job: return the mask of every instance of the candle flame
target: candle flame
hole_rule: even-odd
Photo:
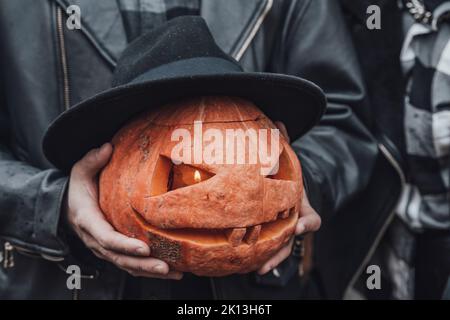
[[[201,175],[199,171],[197,170],[195,170],[194,177],[195,182],[197,183],[201,182]]]

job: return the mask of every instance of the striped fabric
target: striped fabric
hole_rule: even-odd
[[[405,37],[400,59],[407,82],[407,86],[405,94],[405,116],[404,120],[405,130],[406,149],[409,178],[397,211],[401,218],[411,227],[417,231],[425,228],[438,229],[450,229],[450,77],[450,21],[446,20],[437,25],[417,23],[411,15],[405,12],[404,19]],[[450,1],[442,1],[435,11],[444,14],[450,10]]]
[[[130,42],[143,33],[175,17],[185,15],[198,15],[200,11],[200,0],[117,0],[119,8],[121,12],[123,22],[127,36],[128,42]]]

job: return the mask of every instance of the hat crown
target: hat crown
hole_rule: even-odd
[[[157,67],[178,61],[201,57],[210,57],[223,59],[240,66],[235,60],[221,50],[216,43],[204,19],[198,16],[181,16],[173,19],[161,26],[153,29],[134,40],[125,50],[118,61],[114,76],[112,83],[113,87],[119,86],[128,83],[148,71]]]

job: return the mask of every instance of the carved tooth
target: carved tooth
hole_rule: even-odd
[[[225,231],[226,236],[229,243],[234,247],[240,245],[246,233],[246,228],[232,228],[234,229],[229,229]]]
[[[248,227],[245,241],[247,244],[251,245],[257,242],[258,241],[261,229],[261,225],[255,225],[257,226]]]
[[[278,218],[285,219],[289,217],[291,211],[289,210],[291,209],[287,209],[279,213]]]

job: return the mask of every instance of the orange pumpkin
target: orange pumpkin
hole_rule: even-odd
[[[246,273],[257,269],[287,242],[293,234],[298,216],[303,188],[300,165],[297,157],[284,138],[279,138],[279,169],[276,174],[263,176],[261,172],[262,162],[238,164],[223,164],[211,163],[204,160],[195,164],[173,160],[173,150],[180,141],[172,141],[173,131],[180,128],[195,135],[194,121],[202,120],[202,133],[209,129],[215,129],[224,132],[229,129],[276,129],[273,123],[252,103],[241,98],[208,96],[185,100],[163,106],[157,110],[145,113],[127,123],[113,138],[114,151],[111,160],[101,173],[99,184],[101,208],[108,220],[121,233],[144,241],[150,246],[152,256],[166,261],[172,269],[204,276],[222,276],[234,273]],[[269,151],[272,140],[268,139]],[[244,156],[250,157],[248,149]],[[208,143],[202,141],[204,149]]]

